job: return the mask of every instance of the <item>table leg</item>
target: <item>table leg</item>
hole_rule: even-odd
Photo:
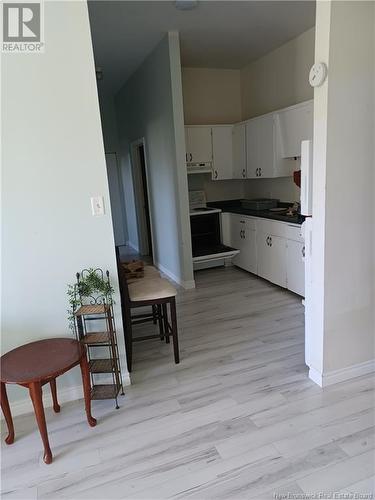
[[[86,353],[84,353],[80,361],[80,365],[82,377],[84,395],[85,403],[85,408],[88,422],[91,427],[96,426],[97,421],[91,414],[91,388],[89,370],[88,364],[86,356]]]
[[[34,382],[29,384],[29,391],[32,401],[34,408],[36,418],[39,429],[42,439],[44,447],[44,454],[43,459],[46,464],[50,464],[52,461],[52,454],[49,443],[46,423],[44,410],[42,396],[42,388],[40,382]]]
[[[53,408],[56,413],[59,413],[60,411],[60,406],[58,403],[57,396],[56,379],[52,379],[50,382],[50,386],[52,395],[53,403]]]
[[[14,429],[13,422],[6,390],[5,383],[1,382],[1,408],[4,415],[5,420],[7,424],[8,430],[8,435],[5,440],[6,444],[11,445],[14,441]]]

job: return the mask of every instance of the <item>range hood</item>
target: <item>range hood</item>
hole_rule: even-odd
[[[188,163],[187,166],[187,173],[190,174],[195,174],[208,173],[212,174],[212,162],[207,162],[205,163]]]

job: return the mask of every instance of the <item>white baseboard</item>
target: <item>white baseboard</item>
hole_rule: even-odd
[[[309,372],[309,378],[319,385],[321,387],[325,387],[361,376],[363,376],[375,372],[375,359],[366,362],[354,365],[340,369],[324,373],[321,373],[313,368],[310,367]]]
[[[137,253],[139,253],[139,249],[137,245],[132,243],[131,241],[128,241],[127,244],[131,249]]]
[[[59,405],[78,400],[83,398],[83,389],[82,384],[59,389],[59,383],[57,377],[57,394]],[[25,390],[27,397],[13,402],[10,400],[10,405],[12,416],[17,416],[33,412],[33,408],[31,400],[26,389]],[[43,387],[43,400],[44,408],[49,408],[53,406],[49,383]],[[129,373],[127,371],[122,373],[123,386],[127,386],[131,384]],[[3,414],[1,414],[1,420],[4,420]],[[105,383],[104,379],[102,383]]]
[[[164,274],[173,281],[179,285],[186,289],[194,289],[195,287],[195,280],[184,281],[182,280],[164,266],[157,262],[153,264]]]

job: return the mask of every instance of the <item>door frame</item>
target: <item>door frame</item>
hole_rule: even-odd
[[[142,255],[150,255],[154,262],[154,239],[153,220],[150,202],[150,196],[149,179],[148,164],[146,150],[145,138],[143,137],[130,143],[130,153],[132,172],[135,206],[136,211],[139,253]],[[150,229],[151,237],[151,249],[149,249],[147,230],[147,216],[144,203],[144,192],[142,178],[140,157],[139,150],[139,146],[143,146],[146,181],[146,188],[148,200]]]

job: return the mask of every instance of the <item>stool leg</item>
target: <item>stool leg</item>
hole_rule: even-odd
[[[170,343],[170,339],[169,335],[170,333],[169,329],[168,316],[167,304],[165,303],[162,304],[163,316],[164,326],[166,343]]]
[[[159,303],[157,306],[157,308],[158,320],[160,336],[160,340],[163,340],[165,335],[164,331],[163,318],[162,311],[162,307]]]
[[[60,411],[60,406],[58,403],[57,396],[56,379],[52,379],[50,382],[50,386],[52,395],[53,403],[53,408],[56,413],[59,413]]]
[[[157,323],[158,307],[156,305],[152,305],[153,320],[153,324],[156,325]]]
[[[175,363],[178,364],[180,360],[179,357],[178,335],[177,324],[176,309],[176,305],[175,298],[173,297],[170,302],[171,315],[171,319],[172,333],[173,341],[174,355]]]
[[[124,332],[126,352],[127,364],[129,374],[132,370],[132,330],[131,313],[130,308],[126,308],[125,315],[123,315],[123,318],[125,318]]]
[[[42,397],[42,388],[40,382],[34,382],[29,384],[29,391],[30,395],[34,408],[36,418],[39,429],[44,447],[44,454],[43,459],[46,464],[50,464],[52,461],[52,454],[49,443],[46,423]]]
[[[8,399],[6,390],[5,383],[1,382],[1,398],[0,402],[2,411],[8,428],[8,435],[5,439],[6,444],[11,445],[14,441],[14,429],[12,417]]]

